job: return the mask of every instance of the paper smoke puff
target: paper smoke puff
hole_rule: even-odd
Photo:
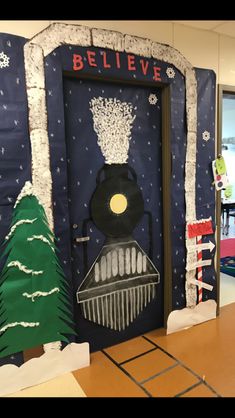
[[[129,103],[123,102],[114,98],[107,98],[100,97],[94,98],[90,101],[90,109],[93,115],[94,129],[98,137],[98,143],[105,158],[105,164],[122,164],[126,163],[128,158],[129,142],[131,138],[131,128],[136,116],[133,113],[133,105]]]

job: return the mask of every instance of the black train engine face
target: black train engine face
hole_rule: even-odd
[[[144,215],[144,203],[141,191],[138,185],[135,171],[127,164],[105,164],[98,174],[97,179],[97,187],[92,197],[90,205],[92,220],[98,228],[106,237],[105,243],[98,256],[87,273],[77,292],[77,300],[81,307],[83,315],[86,319],[111,329],[120,331],[128,327],[153,298],[156,294],[156,286],[160,280],[160,275],[148,256],[133,238],[131,233]],[[100,181],[101,172],[104,172],[104,180]],[[151,221],[148,228],[151,229]],[[149,230],[150,236],[153,231]],[[151,213],[146,214],[151,217]]]

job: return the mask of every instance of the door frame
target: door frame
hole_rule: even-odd
[[[162,171],[162,213],[163,235],[163,270],[164,274],[163,281],[164,279],[163,292],[163,324],[164,328],[167,328],[167,319],[172,310],[172,252],[171,229],[171,170],[172,166],[170,128],[171,122],[170,117],[171,113],[170,104],[170,84],[145,81],[118,79],[118,78],[106,77],[102,75],[78,74],[72,71],[66,71],[64,70],[62,75],[67,78],[80,79],[99,80],[103,82],[109,82],[121,84],[134,85],[149,86],[161,88],[162,98],[162,108],[165,110],[161,112],[162,122],[162,167],[165,167]]]

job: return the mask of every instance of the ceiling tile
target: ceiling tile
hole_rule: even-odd
[[[232,21],[227,21],[227,22],[222,24],[218,26],[215,30],[217,33],[227,35],[233,37],[235,37],[235,22],[234,20]]]
[[[224,25],[226,26],[227,25],[226,21],[221,21],[205,20],[199,21],[201,20],[175,20],[177,21],[172,21],[172,22],[188,26],[196,28],[208,30],[212,30],[218,26],[223,24]]]

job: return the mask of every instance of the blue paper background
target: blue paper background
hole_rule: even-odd
[[[0,242],[2,242],[8,231],[11,220],[12,209],[17,196],[26,181],[31,179],[31,166],[29,132],[27,120],[28,116],[23,57],[23,47],[27,39],[9,34],[0,34],[0,49],[10,58],[9,67],[0,69]],[[62,70],[73,71],[73,53],[84,54],[86,48],[70,46],[62,46],[51,53],[45,60],[45,64],[49,135],[51,156],[51,167],[53,182],[53,207],[55,223],[55,233],[58,239],[59,255],[64,270],[74,294],[79,280],[74,274],[79,258],[71,263],[73,257],[72,228],[73,219],[70,219],[68,181],[69,165],[65,139],[68,131],[73,129],[72,125],[68,128],[66,122],[66,110],[64,110],[64,90],[66,95],[66,88],[63,84]],[[184,186],[184,170],[186,146],[186,129],[185,80],[181,73],[173,66],[159,61],[148,59],[154,65],[161,67],[162,82],[171,85],[171,132],[172,178],[171,185],[172,207],[172,299],[173,309],[185,308],[185,209]],[[195,69],[197,78],[198,102],[197,165],[196,190],[196,207],[198,219],[212,217],[214,228],[215,198],[211,166],[215,151],[215,74],[212,70]],[[130,157],[136,161],[129,161],[137,173],[140,184],[143,188],[146,208],[148,207],[147,199],[150,194],[150,185],[152,174],[162,167],[158,159],[159,167],[154,167],[153,154],[160,151],[160,135],[157,127],[155,141],[151,140],[151,153],[147,142],[148,138],[144,138],[144,148],[140,148],[142,157],[138,159],[140,149],[137,145],[142,136],[138,134],[138,126],[143,127],[141,107],[138,111],[141,124],[135,127],[135,144],[130,144]],[[109,59],[113,64],[113,70],[104,70],[102,64],[102,51],[97,48],[88,48],[92,51],[96,51],[97,67],[89,67],[86,61],[82,73],[105,75],[120,79],[152,82],[152,72],[147,77],[142,74],[139,67],[135,72],[128,72],[126,68],[115,70],[113,52],[109,50]],[[92,174],[87,190],[87,200],[94,187],[95,171],[103,162],[101,153],[94,141],[86,160],[94,167],[94,177]],[[203,291],[203,300],[209,298],[216,299],[216,275],[213,266],[203,268],[203,279],[214,286],[213,291]],[[10,362],[20,365],[24,359],[20,353],[1,360],[1,364]],[[161,222],[155,229],[155,248],[161,248],[160,235],[162,227]],[[169,67],[175,70],[175,78],[169,78],[165,72]],[[210,139],[207,143],[201,138],[204,131],[210,131]],[[106,336],[104,344],[114,344],[113,337]],[[83,96],[76,99],[82,112]],[[213,257],[215,249],[212,254],[204,251],[203,258]],[[213,234],[202,239],[215,242]],[[152,87],[146,86],[144,94],[146,98]],[[156,188],[160,188],[158,180],[155,176]],[[125,53],[120,53],[121,59],[125,60]],[[158,104],[161,108],[161,99],[159,94]],[[94,235],[95,241],[99,234],[98,230]],[[158,198],[153,195],[151,204]],[[137,234],[140,240],[142,235],[140,230]],[[156,215],[160,220],[160,208]],[[148,157],[152,157],[152,161],[147,163]],[[137,96],[140,88],[135,87]],[[141,245],[146,245],[145,237]],[[158,251],[153,256],[161,255]],[[158,92],[160,86],[154,87]],[[160,278],[163,284],[163,273]],[[97,333],[95,340],[100,339]],[[79,137],[79,122],[77,126]],[[84,164],[80,158],[79,164]],[[141,179],[141,173],[146,176]],[[1,260],[0,268],[4,265]],[[138,107],[138,100],[134,98]],[[94,258],[96,249],[94,244]],[[162,268],[159,262],[158,269]]]

